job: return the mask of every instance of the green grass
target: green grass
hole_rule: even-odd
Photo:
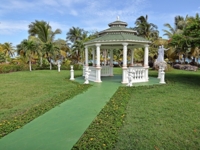
[[[163,86],[144,87],[140,87],[135,89],[130,89],[132,94],[127,107],[127,114],[126,123],[121,130],[119,134],[119,141],[116,145],[117,149],[128,149],[132,148],[137,149],[200,149],[200,117],[199,113],[200,107],[200,72],[190,72],[174,70],[175,71],[167,73],[166,77],[167,81],[167,85]]]
[[[195,72],[176,70],[166,73],[166,85],[161,85],[134,87],[120,87],[118,90],[78,141],[72,149],[114,149],[118,150],[145,149],[151,150],[174,149],[191,149],[193,150],[200,149],[200,94],[200,72]],[[1,82],[0,87],[0,136],[3,136],[18,128],[67,99],[87,89],[88,86],[78,84],[67,80],[69,77],[69,71],[63,71],[59,73],[56,71],[35,71],[31,72],[20,72],[5,74],[0,74],[0,78]],[[115,74],[121,74],[121,68],[114,68]],[[157,71],[149,71],[151,76],[157,77]],[[76,71],[80,76],[82,71]]]
[[[118,67],[113,67],[113,70],[114,74],[120,74],[121,76],[122,72],[122,68]]]
[[[2,137],[18,128],[22,127],[25,124],[63,102],[67,99],[71,98],[76,95],[87,89],[90,85],[82,85],[72,81],[68,80],[70,77],[70,72],[64,70],[59,73],[54,70],[45,70],[41,71],[31,71],[33,72],[26,71],[4,74],[0,74],[0,82],[1,80],[0,89],[0,137]],[[75,71],[76,75],[81,75],[83,71]]]
[[[155,150],[168,149],[190,149],[195,150],[200,148],[200,117],[199,113],[200,107],[200,72],[192,72],[186,71],[174,70],[171,72],[166,72],[166,85],[145,86],[137,87],[120,87],[111,100],[105,107],[86,131],[85,133],[75,146],[74,149],[86,149],[90,147],[94,149],[107,149],[126,150],[139,149],[143,150],[146,149],[150,150],[157,149]],[[119,112],[113,112],[112,100],[117,101],[121,100],[122,105],[118,105]],[[157,77],[157,71],[150,71],[151,76]],[[114,115],[122,112],[125,116],[124,120],[122,120],[120,115]],[[99,120],[107,123],[98,124]],[[97,140],[89,140],[93,137]],[[121,125],[119,124],[124,121]]]

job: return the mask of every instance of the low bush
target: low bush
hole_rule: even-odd
[[[7,73],[19,71],[28,71],[29,69],[29,68],[28,64],[18,64],[20,65],[16,64],[0,64],[0,73]],[[36,64],[32,64],[31,66],[32,70],[48,70],[50,69],[49,65],[45,65],[39,66]],[[62,65],[61,66],[61,70],[70,70],[71,68],[70,69],[70,64],[64,64]],[[74,70],[81,70],[83,69],[82,65],[78,64],[74,64],[73,67]],[[52,68],[52,70],[56,70],[58,69],[57,65],[53,65]]]
[[[29,70],[29,69],[28,65],[20,64],[21,65],[7,64],[1,64],[0,67],[0,73],[7,73],[11,72],[22,71]]]

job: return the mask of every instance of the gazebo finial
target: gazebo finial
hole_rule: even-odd
[[[117,16],[117,21],[119,21],[119,16]]]

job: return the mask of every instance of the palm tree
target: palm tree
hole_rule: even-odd
[[[38,53],[37,48],[38,50],[38,44],[33,41],[34,40],[28,40],[26,39],[22,41],[21,44],[17,45],[17,50],[18,54],[22,54],[25,58],[28,58],[29,63],[29,67],[30,71],[32,71],[31,64],[32,58]]]
[[[56,31],[52,31],[52,29],[50,25],[48,25],[50,24],[44,21],[40,21],[36,20],[34,23],[33,21],[29,26],[28,34],[29,32],[30,36],[34,36],[38,38],[41,41],[42,45],[42,46],[48,43],[50,43],[54,42],[55,35],[60,34],[61,32],[61,30],[59,29],[54,30]],[[42,67],[42,57],[44,56],[45,52],[42,50],[44,50],[41,46],[40,51],[41,49],[40,54],[40,64]]]
[[[185,17],[185,18],[181,16],[176,16],[174,19],[174,27],[172,27],[169,23],[165,23],[164,26],[168,28],[168,30],[163,29],[164,33],[163,35],[168,36],[169,40],[174,34],[182,34],[184,29],[186,26],[188,22],[188,16]]]
[[[72,27],[67,34],[67,39],[71,41],[72,43],[73,41],[71,52],[71,57],[73,61],[74,59],[76,63],[82,62],[83,64],[84,52],[84,45],[83,43],[91,39],[95,38],[96,37],[92,34],[88,36],[88,32],[83,30],[83,29]],[[90,50],[89,48],[89,52],[90,54]]]
[[[38,37],[33,36],[29,36],[29,40],[31,40],[35,42],[36,44],[37,42],[38,47],[37,48],[38,56],[40,59],[40,68],[42,66],[43,62],[44,52],[42,51],[43,43]]]
[[[0,44],[0,52],[4,53],[3,52],[3,48],[1,42]]]
[[[56,39],[58,40],[54,40],[56,41],[54,42],[57,47],[59,47],[61,56],[64,58],[66,58],[68,55],[70,51],[70,49],[69,45],[65,40],[61,39]]]
[[[74,27],[70,28],[67,34],[67,39],[71,41],[73,43],[74,43],[78,40],[81,40],[82,35],[84,31],[85,30],[78,28],[80,27]]]
[[[182,54],[184,57],[184,62],[187,55],[188,47],[189,46],[187,42],[187,38],[183,36],[183,33],[186,27],[187,27],[189,17],[187,15],[185,18],[181,16],[176,16],[174,19],[174,27],[167,23],[163,25],[169,29],[167,30],[162,30],[166,33],[163,34],[166,35],[169,39],[169,46],[171,46],[170,51],[171,54],[174,53],[179,56],[178,57],[179,61],[180,61]],[[170,56],[173,56],[174,58],[174,54]]]
[[[59,29],[54,30],[56,31],[52,31],[52,29],[50,25],[48,25],[50,24],[44,21],[40,21],[36,20],[37,21],[33,22],[29,25],[29,29],[28,32],[31,36],[35,36],[39,38],[43,43],[55,41],[54,40],[56,34],[60,34],[61,32],[61,30]]]
[[[119,66],[121,66],[123,58],[123,51],[120,49],[114,49],[113,52],[113,57],[114,61],[118,62]]]
[[[52,68],[52,61],[54,61],[55,60],[58,55],[59,57],[60,52],[60,49],[54,44],[56,43],[49,42],[47,43],[45,43],[43,49],[45,53],[47,59],[50,65],[50,71]]]
[[[139,18],[137,18],[135,23],[136,27],[133,28],[137,31],[138,35],[143,37],[149,40],[153,41],[153,40],[158,38],[159,34],[159,30],[158,32],[157,27],[155,24],[151,23],[148,22],[148,15],[144,16],[140,16]]]
[[[200,41],[200,33],[199,35],[200,27],[200,17],[198,13],[193,17],[192,15],[192,17],[188,17],[188,20],[186,28],[184,28],[183,36],[184,35],[186,37],[191,49],[190,53],[193,57],[193,60],[194,62],[196,57],[198,61],[199,53]],[[197,64],[198,62],[197,60]]]
[[[77,40],[73,45],[72,48],[72,56],[71,56],[74,61],[75,59],[77,64],[78,63],[82,61],[83,60],[84,50],[84,46],[82,41]]]
[[[7,64],[7,58],[9,58],[9,57],[14,55],[14,50],[15,52],[14,46],[13,48],[12,43],[4,42],[6,43],[2,44],[2,48],[6,59],[5,60]]]
[[[0,63],[1,63],[5,62],[5,58],[3,48],[1,43],[0,46]]]

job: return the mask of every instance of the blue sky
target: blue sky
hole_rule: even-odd
[[[72,26],[82,28],[90,32],[99,31],[103,30],[108,28],[108,24],[116,20],[116,16],[120,16],[120,20],[127,22],[129,27],[134,27],[134,23],[136,19],[142,15],[148,15],[148,21],[157,25],[160,32],[160,36],[164,36],[163,35],[162,29],[167,29],[162,25],[165,23],[169,23],[173,25],[175,16],[180,15],[185,17],[186,15],[193,16],[197,13],[200,13],[200,0],[170,0],[168,1],[156,0],[92,0],[1,0],[0,11],[0,43],[9,42],[13,43],[14,46],[20,43],[23,39],[27,39],[28,35],[28,25],[36,20],[43,20],[47,22],[52,26],[53,30],[59,27],[62,31],[62,34],[55,36],[58,38],[66,39],[66,34]]]

